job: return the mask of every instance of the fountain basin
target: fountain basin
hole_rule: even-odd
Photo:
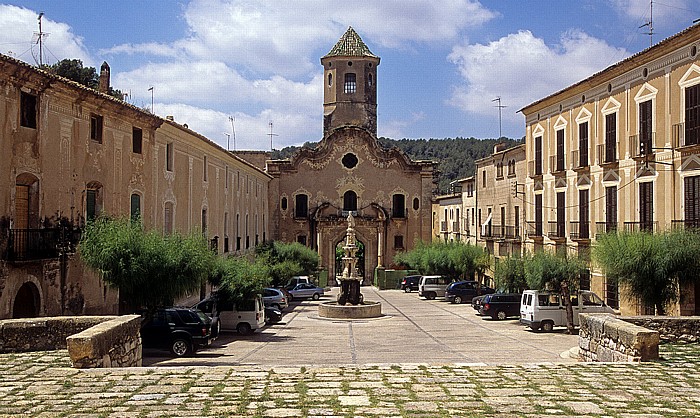
[[[318,312],[319,317],[342,319],[351,319],[372,318],[381,317],[381,302],[364,301],[363,304],[357,305],[340,305],[334,301],[330,301],[328,302],[324,302],[319,305]]]

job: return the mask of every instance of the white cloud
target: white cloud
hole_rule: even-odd
[[[9,5],[0,4],[0,52],[32,64],[39,64],[39,47],[36,43],[38,28],[38,13],[25,8]],[[42,31],[46,34],[44,38],[44,62],[51,64],[66,58],[82,60],[85,66],[96,66],[85,47],[82,38],[72,33],[70,27],[66,24],[53,21],[44,16],[42,20]]]
[[[653,17],[655,25],[665,22],[670,22],[676,19],[688,20],[689,24],[691,19],[688,18],[688,13],[692,11],[691,5],[695,4],[695,10],[698,10],[696,2],[692,2],[688,0],[666,0],[662,3],[654,2]],[[613,5],[620,13],[640,22],[640,24],[644,23],[650,19],[650,2],[647,0],[614,0]]]
[[[448,59],[456,64],[464,80],[465,84],[454,89],[451,103],[469,113],[493,115],[494,111],[492,101],[496,96],[501,96],[503,104],[508,106],[508,110],[503,112],[503,120],[521,121],[521,116],[514,113],[522,107],[586,78],[610,65],[611,57],[629,56],[629,52],[610,46],[604,41],[592,37],[580,31],[570,31],[561,36],[560,43],[552,46],[546,45],[542,39],[536,37],[529,31],[521,31],[485,45],[480,44],[455,46]]]

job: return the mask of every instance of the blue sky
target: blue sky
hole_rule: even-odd
[[[535,1],[473,0],[294,0],[290,1],[238,0],[181,0],[177,1],[109,0],[24,1],[0,4],[0,52],[34,64],[39,49],[32,42],[39,12],[44,12],[45,61],[52,63],[64,58],[80,58],[86,65],[99,67],[103,60],[111,65],[113,86],[131,94],[127,101],[142,108],[151,106],[151,85],[156,115],[169,115],[225,147],[232,128],[228,116],[235,117],[236,149],[269,149],[269,121],[273,123],[275,149],[322,139],[322,68],[319,61],[351,25],[382,62],[378,68],[378,135],[394,138],[497,137],[499,133],[498,109],[492,99],[502,97],[502,135],[517,138],[524,136],[524,119],[517,111],[524,106],[576,82],[649,46],[648,27],[638,28],[649,20],[649,0],[541,0]],[[655,43],[690,26],[700,15],[699,0],[654,0],[653,17]]]

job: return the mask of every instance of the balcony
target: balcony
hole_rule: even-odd
[[[542,175],[542,165],[541,161],[536,164],[536,162],[534,161],[528,161],[528,173],[529,177],[533,178]]]
[[[647,221],[645,222],[624,222],[624,232],[638,232],[642,231],[649,232],[658,232],[658,221]]]
[[[617,149],[619,149],[619,142],[615,142],[615,144],[613,144],[609,147],[605,144],[600,144],[596,145],[597,160],[599,165],[607,164],[617,162]]]
[[[441,233],[445,233],[448,232],[447,225],[447,221],[440,221],[440,231]]]
[[[672,220],[672,228],[676,229],[695,230],[700,230],[700,219],[685,219],[683,220]]]
[[[526,224],[526,232],[528,237],[533,237],[537,238],[543,236],[543,222],[539,221],[527,221]]]
[[[655,132],[652,132],[649,138],[648,137],[644,144],[640,143],[641,138],[637,135],[630,135],[628,139],[628,149],[632,158],[636,157],[640,157],[654,153],[654,148],[656,143]]]
[[[484,238],[488,239],[493,238],[493,228],[491,223],[487,223],[489,224],[482,226],[482,232],[481,237]]]
[[[590,222],[571,221],[570,224],[569,235],[572,240],[586,240],[590,239]]]
[[[566,239],[566,226],[565,222],[553,221],[549,221],[548,224],[549,227],[548,232],[548,237],[551,239]]]
[[[615,222],[596,222],[596,237],[597,237],[606,233],[616,232],[618,229],[618,224]]]
[[[62,248],[66,252],[75,252],[75,246],[80,238],[80,230],[71,231],[63,228],[46,228],[44,229],[10,229],[9,232],[6,250],[3,255],[5,260],[10,261],[28,261],[45,259],[58,257]]]
[[[689,135],[686,135],[685,123],[679,123],[672,126],[672,146],[675,148],[683,147],[694,146],[700,145],[698,140],[700,139],[697,128],[696,128],[694,133],[692,129]]]
[[[459,221],[453,221],[452,224],[452,232],[459,233],[460,231]]]
[[[514,239],[520,239],[521,237],[520,227],[518,226],[513,226],[507,225],[509,226],[505,226],[505,229],[504,238],[513,240]]]

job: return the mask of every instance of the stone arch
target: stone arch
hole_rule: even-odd
[[[26,281],[19,288],[13,302],[12,314],[12,318],[31,318],[39,316],[41,305],[41,294],[35,283],[31,281]]]

